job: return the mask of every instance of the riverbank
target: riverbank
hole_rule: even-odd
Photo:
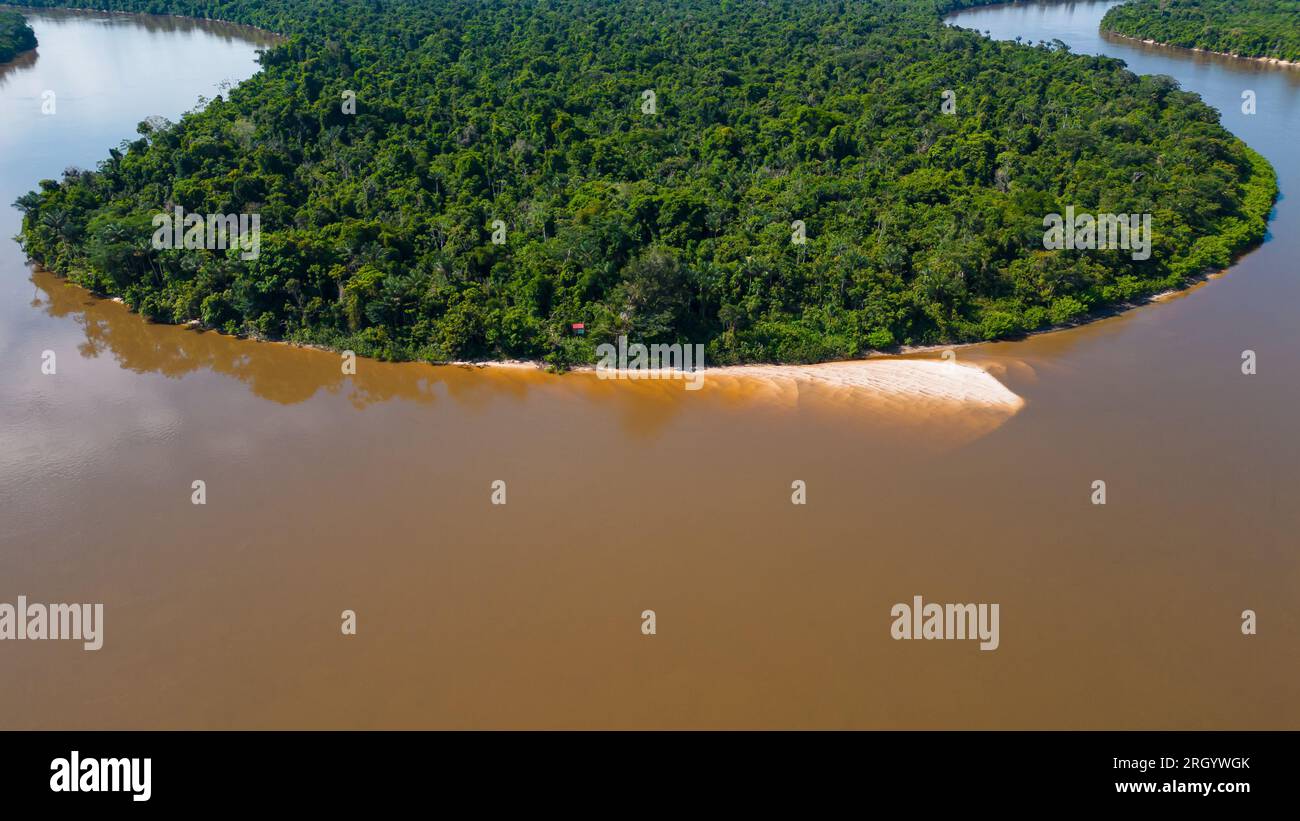
[[[1135,42],[1183,51],[1218,56],[1291,68],[1300,67],[1300,62],[1290,61],[1274,57],[1255,57],[1226,52],[1215,51],[1163,42],[1148,38],[1141,38],[1128,35],[1109,29],[1101,29],[1102,35]]]
[[[995,376],[979,366],[960,362],[951,353],[936,359],[906,358],[890,354],[862,359],[811,364],[757,364],[704,367],[692,374],[662,368],[621,373],[618,381],[639,382],[680,382],[704,385],[715,379],[760,381],[770,383],[814,384],[853,391],[865,391],[879,398],[908,398],[923,401],[975,406],[1014,412],[1023,407],[1024,400],[1000,382]],[[440,368],[446,367],[538,371],[547,370],[560,376],[544,362],[514,359],[389,363]],[[340,356],[346,353],[325,346],[279,340],[246,338],[242,343],[280,345]],[[594,365],[582,365],[566,369],[566,373],[600,377]],[[185,326],[194,332],[225,335],[192,322]],[[928,350],[942,353],[958,346],[947,346]],[[912,349],[905,354],[916,355],[927,351]],[[130,310],[120,298],[109,299]],[[61,278],[66,285],[81,288]]]
[[[745,365],[705,368],[692,375],[663,369],[625,374],[627,381],[661,381],[694,377],[703,385],[714,379],[733,379],[772,382],[810,383],[837,388],[868,392],[878,397],[907,398],[1015,411],[1023,407],[1025,401],[982,367],[958,362],[948,356],[942,359],[902,359],[882,358],[802,365]],[[539,363],[517,361],[448,363],[464,367],[482,367],[536,370]],[[593,366],[572,369],[573,373],[598,374]]]
[[[20,55],[34,50],[38,44],[34,33],[22,15],[10,9],[0,6],[0,64],[7,63]]]
[[[1103,35],[1112,34],[1147,44],[1181,48],[1185,50],[1291,67],[1300,61],[1300,6],[1293,0],[1126,0],[1107,9],[1098,26]]]
[[[78,17],[88,18],[105,17],[162,21],[172,21],[183,24],[217,24],[235,29],[240,29],[280,43],[288,41],[288,35],[260,26],[234,19],[219,17],[200,17],[187,14],[165,13],[156,13],[142,10],[128,10],[87,7],[56,3],[49,5],[38,4],[33,5],[19,6],[0,4],[0,12],[25,10],[51,16]]]

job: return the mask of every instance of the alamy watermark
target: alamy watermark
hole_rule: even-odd
[[[181,206],[176,206],[173,213],[159,213],[154,216],[152,222],[155,231],[152,238],[152,247],[156,250],[188,249],[224,250],[228,248],[241,248],[240,258],[244,260],[257,259],[260,254],[260,214],[209,214],[185,213]]]
[[[67,758],[59,757],[51,761],[50,789],[54,792],[122,792],[131,794],[134,802],[148,801],[151,796],[151,758],[81,758],[78,750],[72,750]]]
[[[1057,213],[1047,214],[1042,221],[1045,229],[1042,246],[1048,250],[1131,250],[1132,259],[1138,261],[1149,259],[1151,252],[1151,214],[1100,214],[1082,213],[1076,214],[1075,206],[1067,206],[1064,217]]]
[[[686,379],[685,390],[699,390],[703,386],[704,368],[704,344],[627,344],[627,336],[619,335],[618,344],[604,343],[596,347],[596,353],[600,358],[596,366],[597,377],[603,379]]]
[[[26,595],[19,595],[16,605],[8,602],[0,602],[0,640],[81,640],[86,651],[97,651],[102,647],[104,638],[103,604],[28,603]]]
[[[890,631],[893,640],[980,640],[980,650],[988,651],[996,650],[1000,644],[999,629],[999,604],[924,603],[922,597],[917,595],[910,604],[898,602],[891,609],[890,614],[894,619]]]

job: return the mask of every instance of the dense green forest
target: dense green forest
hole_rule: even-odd
[[[1135,0],[1108,10],[1102,21],[1103,30],[1188,48],[1195,48],[1247,57],[1268,57],[1300,62],[1300,0]]]
[[[30,50],[36,47],[37,41],[33,32],[21,15],[10,11],[0,10],[0,63],[6,62],[14,58],[19,53]]]
[[[1261,239],[1277,186],[1269,165],[1219,125],[1217,112],[1167,78],[1136,76],[1115,59],[1070,54],[1063,44],[1017,45],[942,25],[941,13],[971,0],[223,0],[107,0],[98,8],[177,13],[260,25],[288,38],[262,56],[262,72],[173,124],[150,120],[91,172],[72,169],[21,198],[24,248],[39,263],[99,293],[118,295],[147,317],[404,359],[540,358],[558,366],[594,361],[594,346],[625,333],[635,342],[707,342],[708,363],[843,359],[902,344],[944,343],[1013,336],[1182,284]],[[1135,261],[1127,251],[1044,251],[1043,218],[1070,205],[1082,211],[1153,214],[1151,259]],[[237,251],[153,250],[151,217],[177,206],[200,213],[261,215],[261,256],[244,261]],[[792,242],[796,220],[804,224],[806,243]]]

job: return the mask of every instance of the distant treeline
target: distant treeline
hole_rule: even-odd
[[[1109,10],[1103,18],[1102,29],[1124,35],[1187,48],[1194,48],[1246,57],[1265,57],[1300,62],[1300,0],[1136,0]]]
[[[1187,282],[1261,240],[1276,191],[1272,168],[1219,124],[1217,112],[1167,77],[1137,77],[1115,59],[1070,54],[1062,45],[1021,46],[942,25],[940,12],[974,3],[957,0],[643,0],[639,2],[474,0],[107,0],[99,8],[178,13],[259,25],[289,37],[262,57],[262,72],[175,124],[150,122],[92,171],[74,171],[21,198],[24,248],[44,266],[162,322],[198,321],[226,332],[317,343],[387,358],[440,360],[518,357],[567,364],[594,361],[596,346],[626,334],[633,342],[706,343],[709,363],[838,360],[901,344],[947,343],[1014,336]],[[1045,251],[1044,218],[1070,207],[1093,213],[1152,214],[1154,240],[1149,260],[1121,250]],[[178,206],[196,214],[260,214],[260,256],[152,247],[153,216]]]
[[[19,53],[33,49],[37,46],[37,41],[33,31],[27,24],[25,18],[16,12],[0,10],[0,63],[6,62],[14,58]]]

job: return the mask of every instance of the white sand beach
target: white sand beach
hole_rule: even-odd
[[[1015,411],[1023,406],[1024,400],[1005,386],[996,377],[978,367],[943,359],[877,359],[805,365],[764,365],[717,368],[705,372],[707,378],[731,378],[820,383],[829,386],[867,391],[884,398],[913,399],[971,405]]]

